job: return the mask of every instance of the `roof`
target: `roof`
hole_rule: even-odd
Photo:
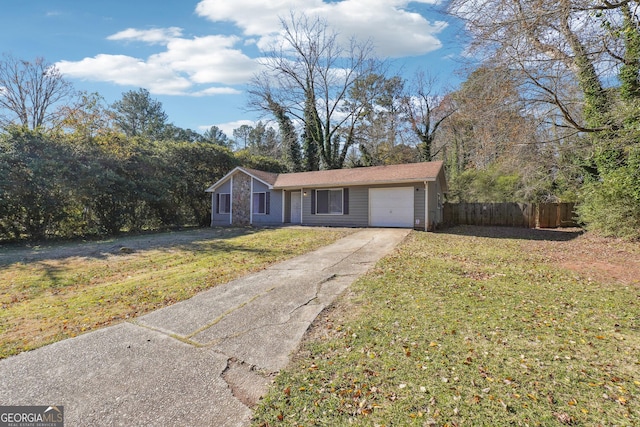
[[[431,181],[435,181],[442,170],[442,161],[436,162],[427,162],[396,165],[380,166],[307,172],[279,174],[273,188],[284,189],[290,189],[308,187],[320,187],[343,186],[378,184],[388,184]]]
[[[207,192],[213,192],[224,183],[233,175],[239,170],[245,173],[262,182],[270,188],[273,188],[273,185],[278,177],[277,173],[266,172],[253,169],[250,168],[236,167],[219,180],[214,184],[205,190]]]
[[[435,181],[441,175],[444,180],[443,162],[438,161],[393,165],[317,171],[279,174],[261,171],[249,168],[237,167],[230,172],[205,191],[212,192],[225,182],[237,171],[241,171],[262,182],[273,189],[295,189],[315,187],[325,187],[383,184],[395,184],[430,181]]]
[[[277,173],[266,172],[248,168],[239,168],[266,184],[273,186],[276,181],[278,177]]]

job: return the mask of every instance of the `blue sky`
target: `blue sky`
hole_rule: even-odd
[[[231,130],[245,123],[250,124],[260,118],[258,114],[246,111],[246,83],[257,70],[261,50],[278,34],[280,16],[287,16],[292,9],[308,15],[319,14],[342,35],[373,40],[379,57],[391,60],[394,67],[409,76],[419,67],[436,77],[443,87],[453,87],[460,82],[454,71],[459,68],[464,48],[460,23],[439,12],[444,6],[440,0],[405,1],[401,0],[199,0],[111,0],[107,1],[47,0],[3,0],[3,24],[0,28],[0,51],[28,61],[40,56],[59,68],[77,89],[100,93],[109,104],[121,98],[123,92],[143,87],[162,103],[170,121],[177,126],[201,131],[215,124],[231,135]]]

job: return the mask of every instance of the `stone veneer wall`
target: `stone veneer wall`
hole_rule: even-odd
[[[251,193],[251,177],[243,173],[237,173],[233,178],[233,187],[232,192],[233,196],[232,205],[233,203],[232,212],[233,217],[232,220],[232,225],[250,225],[250,201],[252,196]]]

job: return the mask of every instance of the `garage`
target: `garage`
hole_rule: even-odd
[[[413,227],[414,215],[414,187],[395,187],[393,188],[379,188],[369,189],[369,218],[370,226],[379,227]]]

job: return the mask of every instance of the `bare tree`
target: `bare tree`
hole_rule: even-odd
[[[360,43],[352,38],[346,46],[341,44],[337,33],[331,31],[326,21],[292,13],[288,20],[281,19],[283,37],[280,44],[274,47],[265,55],[264,72],[254,78],[250,91],[252,107],[273,114],[277,118],[283,114],[289,117],[302,126],[307,150],[306,155],[314,155],[313,151],[316,146],[322,166],[328,169],[341,168],[350,147],[356,143],[355,134],[361,111],[366,107],[359,103],[346,103],[350,88],[361,78],[373,72],[377,64],[372,55],[372,45],[368,42]],[[312,158],[310,164],[318,165]]]
[[[418,71],[412,83],[409,88],[409,92],[404,99],[404,110],[411,129],[418,139],[422,160],[427,161],[431,161],[438,152],[434,144],[437,131],[441,124],[456,111],[452,104],[442,102],[444,97],[436,92],[436,79],[422,71]]]
[[[506,66],[525,75],[527,85],[522,90],[531,102],[537,103],[531,110],[544,111],[544,104],[553,106],[554,116],[562,118],[562,124],[581,132],[596,132],[606,129],[608,125],[603,119],[611,107],[611,101],[604,82],[616,64],[606,47],[605,39],[611,41],[613,33],[607,30],[602,15],[594,12],[609,7],[613,10],[628,1],[624,0],[616,4],[586,0],[541,0],[537,1],[517,0],[452,0],[449,7],[450,12],[465,20],[473,38],[472,48],[478,53],[482,52],[493,65]],[[578,91],[570,90],[576,86]]]
[[[59,70],[53,65],[46,63],[44,59],[38,58],[32,62],[15,58],[8,54],[4,54],[0,63],[0,126],[6,127],[12,124],[16,124],[33,129],[45,126],[56,126],[61,119],[61,115],[56,107],[62,102],[71,98],[74,92],[71,83],[64,79]]]
[[[440,131],[446,134],[447,143],[460,143],[456,151],[460,157],[458,171],[468,167],[483,169],[498,160],[502,160],[506,157],[516,156],[516,146],[526,146],[535,139],[535,128],[530,127],[530,120],[523,107],[523,102],[517,89],[520,75],[505,68],[480,67],[472,73],[456,92],[452,93],[442,104],[453,104],[449,109],[456,112],[441,126]],[[438,137],[438,147],[443,147],[442,138]]]

